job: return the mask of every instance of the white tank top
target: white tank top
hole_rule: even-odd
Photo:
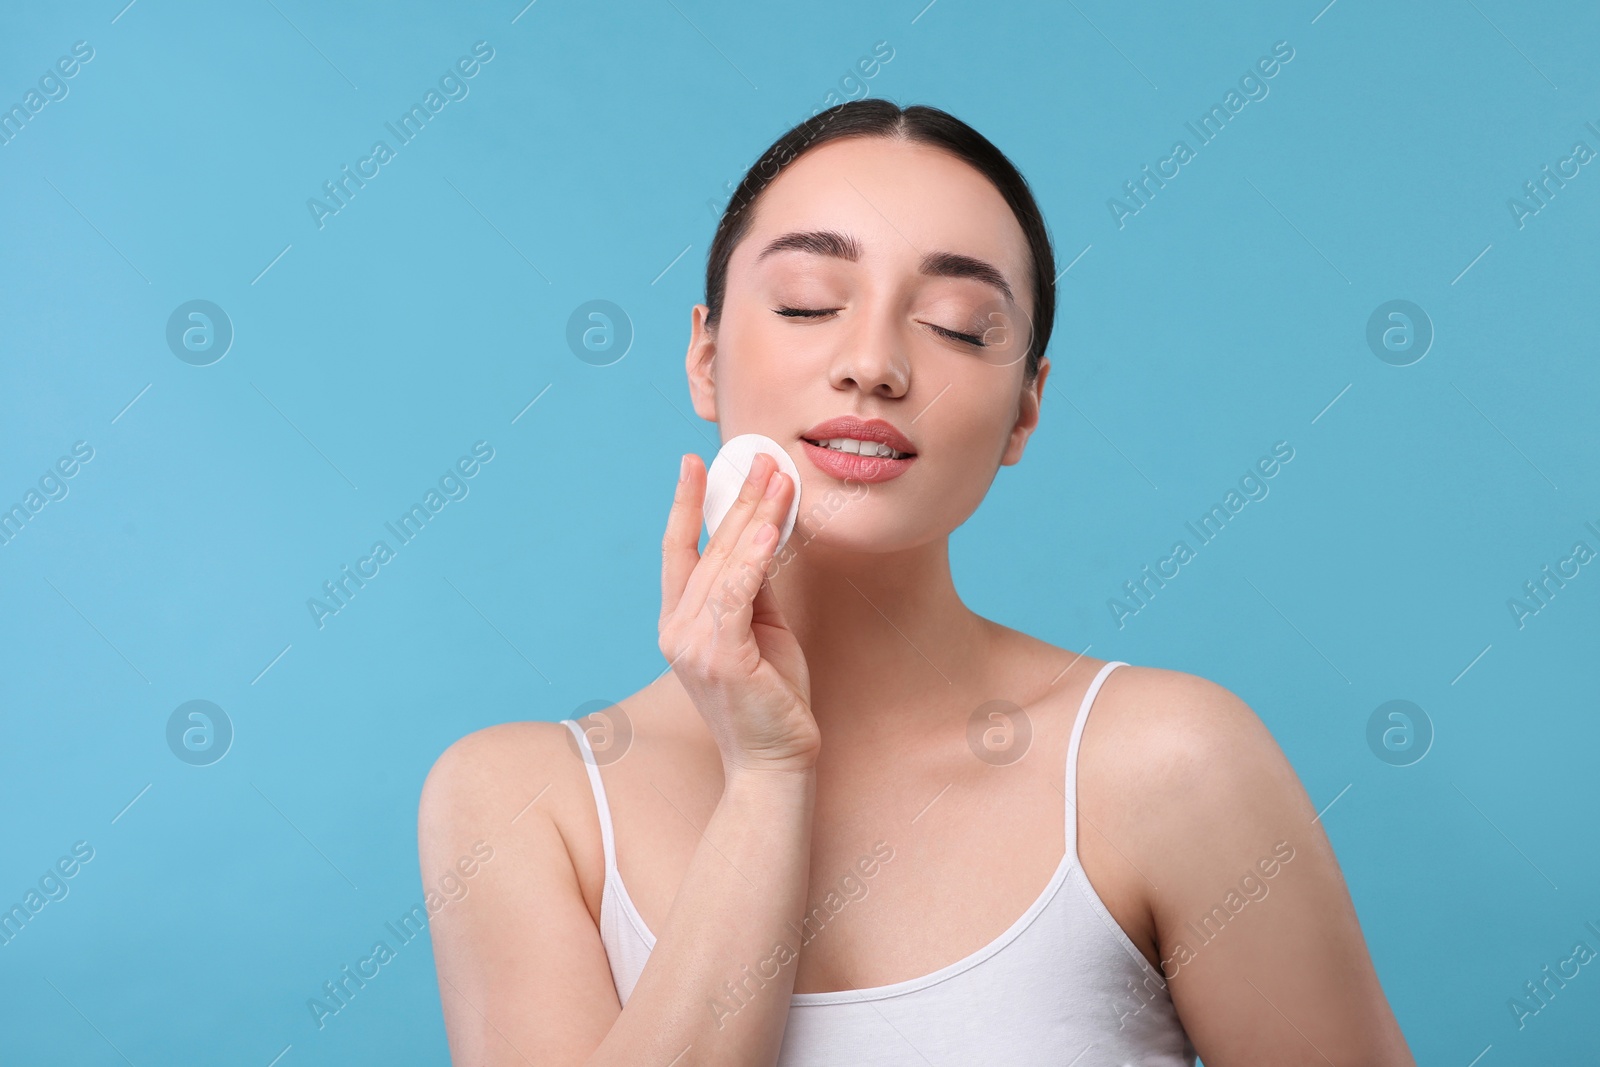
[[[1043,892],[1003,934],[977,951],[929,974],[888,985],[839,991],[794,993],[776,1067],[818,1067],[848,1063],[855,1067],[1004,1064],[1010,1067],[1179,1067],[1195,1067],[1196,1052],[1177,1016],[1164,981],[1119,926],[1083,872],[1076,849],[1076,762],[1086,716],[1106,676],[1123,662],[1111,660],[1093,679],[1078,711],[1067,752],[1064,856]],[[632,901],[618,871],[610,813],[592,748],[577,721],[561,720],[574,733],[586,764],[600,821],[605,862],[599,930],[620,1002],[625,1006],[656,941]],[[751,996],[760,981],[753,973],[744,980]]]

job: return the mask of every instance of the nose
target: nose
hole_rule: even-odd
[[[855,388],[865,393],[897,398],[904,396],[910,385],[910,366],[906,356],[906,346],[890,316],[864,313],[857,320],[857,329],[847,331],[841,339],[841,346],[834,356],[829,372],[830,382],[837,389]]]

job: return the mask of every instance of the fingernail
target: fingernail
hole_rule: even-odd
[[[769,499],[777,496],[780,488],[780,472],[774,471],[770,476],[764,493],[764,497]]]
[[[777,528],[772,522],[764,522],[758,531],[756,537],[756,543],[763,546],[775,540],[777,533]]]
[[[680,462],[679,483],[683,482],[687,480],[689,468],[688,461],[688,453],[681,456]]]

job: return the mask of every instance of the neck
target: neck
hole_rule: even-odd
[[[785,620],[802,647],[809,672],[813,713],[824,733],[847,724],[870,729],[875,719],[900,723],[941,721],[987,677],[993,637],[992,625],[963,604],[952,582],[946,537],[896,553],[862,554],[826,548],[815,542],[798,549],[772,578],[772,586]]]

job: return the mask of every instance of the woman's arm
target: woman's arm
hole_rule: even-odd
[[[419,815],[419,846],[424,882],[431,887],[480,841],[493,849],[493,859],[480,865],[465,895],[440,907],[430,925],[452,1063],[565,1067],[612,1065],[754,1065],[776,1061],[796,972],[791,959],[733,1014],[712,1005],[734,1003],[722,983],[756,991],[742,965],[754,973],[786,936],[785,922],[801,919],[809,863],[814,771],[732,771],[626,1009],[620,1008],[605,953],[555,815],[579,816],[565,825],[590,825],[594,817],[587,781],[557,723],[520,723],[482,729],[451,746],[437,761],[424,786]],[[538,802],[517,814],[548,783]]]
[[[1227,689],[1186,673],[1135,668],[1119,698],[1128,751],[1141,753],[1142,819],[1106,831],[1159,890],[1150,890],[1162,972],[1183,1023],[1206,1067],[1250,1067],[1262,1063],[1324,1067],[1411,1067],[1415,1064],[1375,973],[1347,887],[1314,805],[1268,730],[1251,709]]]
[[[707,473],[698,456],[684,456],[664,538],[659,648],[710,730],[722,756],[724,788],[626,1008],[620,1008],[597,929],[585,904],[561,826],[591,825],[570,806],[579,787],[587,793],[576,759],[562,768],[556,742],[501,744],[501,737],[548,737],[560,724],[512,724],[478,732],[450,747],[428,776],[419,811],[419,847],[425,880],[479,838],[504,825],[511,842],[507,864],[433,920],[437,964],[452,1052],[458,1063],[669,1067],[669,1065],[761,1067],[775,1063],[788,1013],[798,958],[786,949],[774,970],[774,950],[800,921],[808,880],[819,732],[809,707],[809,682],[802,652],[764,578],[794,486],[770,455],[757,455],[736,498],[701,554],[697,549]],[[559,822],[548,809],[513,797],[515,783],[579,782],[548,802],[568,806]],[[733,1000],[741,1005],[732,1015],[715,1005]],[[512,817],[526,827],[511,834]]]

